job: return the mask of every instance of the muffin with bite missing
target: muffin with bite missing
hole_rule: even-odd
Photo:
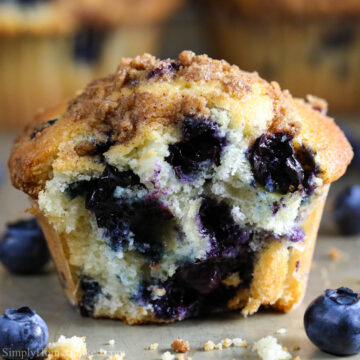
[[[329,185],[343,174],[352,157],[352,150],[342,132],[314,98],[309,102],[294,98],[277,84],[264,81],[257,74],[245,72],[224,62],[184,50],[176,60],[160,60],[148,54],[131,59],[122,59],[116,73],[90,83],[78,96],[56,108],[46,111],[21,133],[13,147],[9,163],[13,185],[30,196],[33,208],[42,226],[57,267],[62,285],[70,301],[86,316],[121,319],[130,324],[149,322],[170,322],[230,309],[241,309],[244,315],[253,314],[263,305],[286,311],[293,309],[301,300],[304,294],[319,224]]]

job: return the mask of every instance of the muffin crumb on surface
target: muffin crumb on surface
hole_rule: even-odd
[[[61,335],[57,341],[52,343],[48,344],[46,349],[47,353],[47,360],[79,360],[83,356],[87,354],[87,349],[85,340],[85,337],[80,337],[74,336],[70,338],[66,338],[65,336]]]
[[[282,347],[277,341],[277,339],[272,336],[268,336],[261,339],[254,343],[253,349],[258,355],[262,360],[284,360],[291,359],[291,354],[285,351]]]
[[[190,347],[189,342],[183,339],[179,338],[178,338],[171,344],[171,348],[175,351],[179,353],[185,353],[190,350]]]

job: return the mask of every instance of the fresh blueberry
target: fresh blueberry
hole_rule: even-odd
[[[306,311],[304,317],[304,324],[307,335],[314,345],[326,352],[337,355],[351,355],[360,352],[360,295],[345,287],[334,290],[327,289],[324,294],[315,299],[309,306]]]
[[[348,187],[340,193],[337,197],[335,202],[334,215],[338,228],[341,233],[345,235],[355,235],[360,233],[360,185],[353,185]]]
[[[44,236],[40,227],[36,219],[33,218],[29,220],[21,220],[14,223],[8,224],[6,229],[0,240],[0,260],[5,267],[13,273],[24,274],[36,273],[42,269],[49,260],[50,256]]]
[[[42,352],[42,351],[47,345],[49,336],[48,332],[48,328],[44,320],[32,310],[28,307],[23,307],[18,309],[7,309],[4,314],[0,318],[0,356],[2,356],[6,359],[14,360],[23,359],[32,359]]]

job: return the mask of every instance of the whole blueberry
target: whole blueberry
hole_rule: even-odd
[[[6,359],[16,360],[21,359],[31,359],[38,355],[47,345],[49,336],[48,332],[48,328],[44,320],[32,310],[28,307],[24,307],[17,309],[7,309],[4,314],[0,318],[0,356],[2,356]]]
[[[360,295],[345,287],[342,287],[335,290],[327,289],[325,293],[314,300],[307,309],[304,316],[304,324],[307,335],[314,345],[326,352],[337,355],[351,355],[360,352]]]
[[[25,274],[35,273],[41,270],[49,260],[50,256],[44,236],[40,227],[36,219],[34,218],[28,220],[21,220],[7,225],[6,230],[0,238],[0,260],[7,269],[14,273]]]
[[[360,185],[353,185],[348,187],[340,193],[337,197],[335,202],[334,215],[338,228],[341,233],[345,235],[354,235],[360,233]]]

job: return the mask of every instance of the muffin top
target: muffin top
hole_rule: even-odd
[[[261,135],[282,134],[292,138],[295,149],[305,149],[312,154],[319,176],[325,184],[337,180],[344,172],[352,157],[352,150],[344,135],[332,119],[325,115],[325,102],[310,96],[308,102],[293,98],[287,90],[282,91],[276,82],[268,83],[255,73],[248,73],[222,60],[214,60],[205,55],[197,56],[189,51],[183,51],[176,60],[161,60],[147,54],[131,59],[122,59],[116,72],[103,79],[96,80],[89,85],[75,98],[38,116],[33,123],[27,126],[16,140],[9,161],[9,166],[13,185],[36,199],[48,179],[52,179],[54,171],[76,179],[80,175],[102,173],[104,160],[115,167],[119,158],[131,158],[131,153],[147,142],[154,141],[160,127],[164,133],[177,134],[187,118],[207,119],[214,110],[226,111],[230,120],[229,126],[241,136],[250,148]]]
[[[175,11],[181,4],[184,0],[9,0],[4,2],[0,2],[0,35],[17,35],[22,34],[43,35],[66,34],[71,33],[80,28],[89,27],[112,27],[121,24],[134,24],[155,23],[165,19]]]
[[[242,14],[248,17],[260,18],[285,17],[290,16],[301,17],[331,17],[358,17],[360,14],[360,2],[357,0],[280,0],[230,0],[238,9]]]

